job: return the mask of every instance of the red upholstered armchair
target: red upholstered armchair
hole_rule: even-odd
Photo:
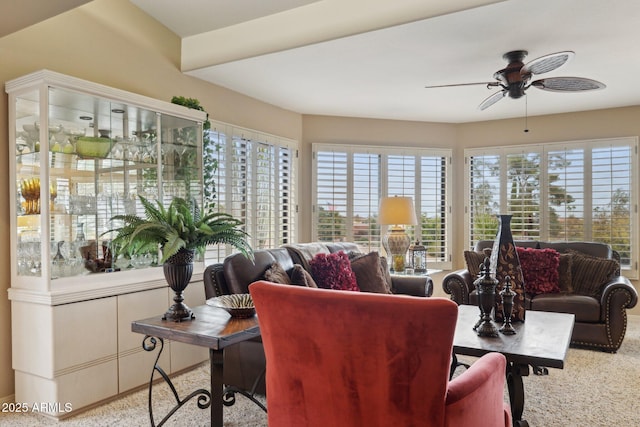
[[[510,408],[503,402],[506,358],[498,353],[486,354],[455,379],[449,381],[454,331],[457,318],[457,304],[444,298],[422,298],[286,286],[260,281],[249,286],[258,315],[267,363],[267,401],[269,425],[277,427],[317,427],[460,426],[511,426]]]

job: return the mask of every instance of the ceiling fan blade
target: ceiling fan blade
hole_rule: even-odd
[[[520,71],[522,75],[547,73],[556,69],[563,65],[576,54],[572,51],[564,51],[560,52],[554,53],[537,58],[525,64]]]
[[[499,86],[499,82],[473,82],[475,83],[471,83],[451,84],[439,85],[425,86],[425,88],[439,88],[452,87],[462,86],[483,85],[487,85],[487,87]]]
[[[506,96],[508,92],[507,90],[502,90],[500,91],[495,93],[490,96],[481,102],[481,104],[477,107],[481,110],[484,110],[491,106]]]
[[[555,92],[578,92],[596,90],[605,88],[607,86],[601,82],[590,79],[577,77],[553,77],[544,79],[537,80],[531,83],[531,85],[539,89]]]

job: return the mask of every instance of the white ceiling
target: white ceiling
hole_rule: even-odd
[[[444,2],[417,0],[220,0],[129,0],[182,37],[182,70],[189,74],[277,106],[304,114],[315,114],[458,123],[516,117],[558,113],[635,105],[640,105],[640,55],[638,51],[640,44],[640,0],[451,0]],[[524,98],[516,100],[506,98],[484,111],[477,110],[477,105],[493,92],[482,85],[425,90],[425,85],[490,81],[494,72],[507,65],[502,56],[505,52],[519,49],[529,50],[527,61],[546,54],[566,50],[575,50],[575,58],[560,68],[540,77],[572,76],[592,78],[607,84],[607,89],[586,93],[553,93],[530,88]],[[81,0],[58,0],[59,10],[48,10],[49,0],[22,0],[17,7],[2,4],[3,31],[5,22],[20,22],[15,30],[85,2]]]

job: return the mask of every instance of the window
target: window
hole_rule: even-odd
[[[379,198],[389,195],[409,196],[413,198],[419,225],[407,227],[407,232],[413,241],[418,240],[428,248],[428,266],[435,268],[450,268],[450,216],[448,188],[449,188],[451,150],[413,149],[315,144],[313,148],[313,240],[324,241],[352,241],[358,244],[363,252],[381,250],[381,234],[387,231],[381,229],[377,222]]]
[[[243,221],[250,237],[249,241],[253,249],[272,248],[296,241],[296,184],[297,143],[291,140],[248,130],[217,122],[212,122],[210,137],[213,149],[205,150],[204,167],[205,193],[215,204],[216,209],[221,212],[226,212]],[[218,262],[231,253],[233,248],[220,246],[208,248],[206,257],[209,262]]]
[[[532,146],[502,147],[487,149],[471,149],[465,151],[465,162],[467,166],[466,193],[466,236],[469,248],[479,240],[495,238],[498,225],[497,214],[502,213],[503,206],[505,213],[513,215],[511,226],[514,238],[520,240],[567,241],[596,241],[609,244],[620,254],[622,267],[635,277],[638,268],[636,262],[638,249],[636,196],[638,192],[636,173],[638,169],[637,137],[564,143],[551,143]]]

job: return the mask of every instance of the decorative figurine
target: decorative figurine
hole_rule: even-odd
[[[511,323],[513,304],[514,298],[516,294],[511,288],[511,278],[507,275],[505,278],[505,284],[503,289],[500,294],[502,301],[503,312],[504,318],[504,322],[503,326],[498,330],[505,335],[511,335],[516,334],[516,330],[513,327]]]
[[[491,313],[494,307],[496,299],[495,291],[498,281],[490,277],[490,261],[488,257],[484,260],[483,272],[484,276],[477,279],[474,283],[478,293],[478,303],[480,310],[480,319],[474,328],[478,336],[487,337],[497,337],[499,332],[491,320]]]

